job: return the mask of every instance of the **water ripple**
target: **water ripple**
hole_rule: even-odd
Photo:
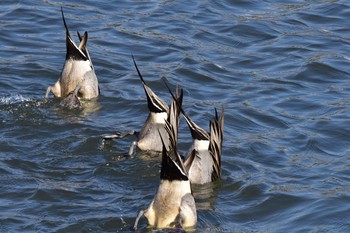
[[[147,207],[154,196],[159,180],[159,161],[146,153],[139,153],[133,158],[125,155],[133,138],[104,142],[99,135],[140,129],[148,114],[144,90],[131,60],[132,53],[148,85],[169,104],[171,98],[162,82],[165,77],[172,88],[178,83],[184,90],[184,109],[199,125],[206,129],[215,109],[225,107],[225,124],[222,163],[222,179],[215,184],[193,188],[198,205],[198,232],[280,232],[285,231],[308,232],[349,232],[350,226],[348,218],[349,186],[350,137],[349,118],[349,45],[350,31],[348,25],[350,6],[346,1],[290,1],[286,2],[266,1],[205,1],[191,2],[180,0],[133,1],[125,0],[112,3],[107,1],[62,3],[52,0],[34,2],[6,1],[2,4],[0,46],[1,55],[0,104],[0,182],[2,189],[0,207],[3,211],[0,223],[0,232],[42,231],[71,232],[91,231],[98,232],[129,232],[138,211]],[[95,101],[85,103],[82,110],[68,111],[59,107],[59,99],[43,99],[46,88],[54,83],[60,74],[65,57],[65,32],[60,13],[62,5],[72,35],[76,41],[76,31],[89,31],[88,46],[100,84],[101,96]],[[186,152],[192,141],[186,123],[181,119],[179,135],[179,149]],[[146,226],[146,219],[141,219],[142,232],[154,231]]]

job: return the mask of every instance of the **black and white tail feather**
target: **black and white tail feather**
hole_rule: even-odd
[[[144,89],[147,97],[149,111],[157,113],[164,112],[168,112],[168,105],[153,92],[148,86],[143,78],[142,74],[141,73],[138,68],[133,55],[132,56],[133,62],[139,76],[143,84]]]
[[[66,30],[66,48],[67,46],[66,60],[70,59],[75,60],[82,60],[84,61],[89,60],[91,61],[86,49],[86,45],[88,37],[88,36],[87,32],[85,32],[83,37],[82,38],[78,32],[78,34],[79,40],[80,38],[80,43],[79,48],[76,44],[72,38],[69,31],[64,15],[63,8],[61,8],[61,12],[64,25],[64,26]]]
[[[209,146],[207,150],[212,158],[212,164],[200,164],[203,166],[212,166],[212,171],[210,181],[214,181],[220,178],[221,174],[221,162],[222,142],[223,138],[224,116],[224,108],[222,107],[221,115],[219,119],[216,107],[215,112],[214,120],[209,122],[210,133],[207,132],[195,123],[191,119],[182,108],[182,104],[177,103],[177,107],[179,108],[181,112],[184,116],[187,123],[190,129],[192,137],[194,141],[208,141]],[[190,169],[194,162],[196,157],[200,158],[200,157],[206,155],[201,155],[200,151],[195,150],[197,149],[193,149],[188,153],[183,165],[188,173]],[[164,82],[173,98],[176,103],[176,99],[173,94],[166,82]],[[202,177],[200,183],[206,183],[209,177]],[[194,181],[191,176],[189,173],[189,177],[191,181]]]
[[[160,134],[163,146],[162,157],[161,180],[188,180],[187,173],[182,159],[180,155],[177,150],[178,132],[180,112],[179,105],[181,108],[183,93],[182,88],[180,91],[180,96],[172,101],[169,111],[167,120],[165,126],[165,128],[169,136],[169,149],[167,150],[166,146],[161,135]]]
[[[210,121],[210,136],[209,151],[212,157],[214,162],[213,166],[212,181],[219,179],[221,175],[221,163],[222,145],[223,139],[224,117],[224,108],[222,107],[220,118],[218,116],[217,109],[215,109],[215,116],[213,121]]]

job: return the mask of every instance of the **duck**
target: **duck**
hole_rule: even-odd
[[[215,112],[214,119],[209,122],[210,133],[206,131],[200,127],[188,116],[184,110],[181,111],[191,132],[192,140],[192,144],[185,157],[184,164],[186,170],[189,178],[192,184],[203,184],[211,182],[218,180],[221,176],[221,159],[222,147],[224,124],[224,109],[222,106],[221,114],[219,118],[217,110],[215,107]]]
[[[167,148],[162,134],[159,132],[163,149],[162,154],[160,177],[160,183],[154,198],[147,209],[140,211],[136,218],[133,228],[136,231],[139,220],[143,216],[147,217],[148,225],[155,228],[171,228],[194,229],[197,223],[197,214],[195,200],[192,194],[190,181],[182,159],[177,150],[177,144],[178,124],[177,117],[180,113],[180,111],[174,99],[169,110],[169,115],[166,121],[165,128],[169,138],[169,145]]]
[[[142,151],[154,152],[159,155],[163,149],[162,144],[162,140],[160,135],[162,135],[164,142],[167,148],[169,144],[169,139],[166,132],[165,127],[166,122],[168,115],[169,110],[169,106],[159,96],[155,94],[145,81],[136,63],[134,56],[132,55],[133,63],[140,79],[143,85],[144,90],[147,98],[147,102],[149,113],[147,118],[143,126],[139,132],[135,131],[130,131],[122,133],[118,133],[113,135],[106,135],[101,137],[108,140],[122,138],[126,136],[132,135],[136,135],[136,140],[131,143],[128,154],[133,155],[136,147]],[[174,97],[181,105],[183,93]],[[179,122],[180,116],[180,111],[177,116],[177,122]]]
[[[178,103],[168,84],[165,82],[166,87],[173,98],[185,119],[190,130],[192,138],[192,144],[184,157],[183,156],[185,169],[192,184],[197,184],[201,185],[218,180],[221,176],[221,157],[223,136],[224,124],[224,109],[222,105],[220,118],[215,107],[215,112],[214,119],[209,122],[210,133],[197,125],[187,114],[182,107],[182,103]]]
[[[53,86],[49,86],[46,91],[45,98],[49,98],[48,97],[51,92],[56,97],[60,97],[65,98],[68,96],[78,97],[79,99],[83,99],[87,100],[92,99],[98,97],[100,92],[98,80],[95,71],[94,67],[92,63],[90,55],[86,46],[88,38],[88,33],[86,32],[82,35],[78,32],[77,32],[80,42],[79,46],[75,43],[70,34],[63,12],[63,8],[61,8],[61,12],[64,25],[66,32],[66,56],[62,71],[58,80]],[[76,99],[74,98],[69,98],[66,102],[69,102],[70,99]]]

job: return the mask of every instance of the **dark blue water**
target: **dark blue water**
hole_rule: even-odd
[[[158,95],[169,103],[170,97],[161,79],[166,78],[173,88],[177,83],[184,88],[184,108],[197,124],[206,129],[215,109],[225,107],[225,126],[222,161],[222,180],[203,187],[194,187],[198,210],[197,232],[350,232],[350,226],[350,77],[350,3],[346,1],[257,1],[253,0],[227,1],[69,1],[26,1],[1,1],[0,6],[0,187],[0,232],[129,232],[138,211],[147,207],[151,201],[159,183],[159,161],[140,152],[134,157],[125,157],[131,139],[108,142],[101,141],[100,135],[140,128],[147,117],[146,97],[131,60],[132,53],[148,84]],[[98,100],[86,103],[84,110],[68,111],[61,108],[58,100],[51,97],[47,102],[43,98],[47,87],[55,82],[60,74],[65,57],[65,33],[60,13],[61,5],[64,9],[67,23],[77,42],[76,31],[89,31],[88,47],[100,83],[101,95]],[[180,127],[179,150],[186,151],[191,142],[191,137],[183,118]],[[139,226],[141,232],[148,232],[146,220],[142,219]]]

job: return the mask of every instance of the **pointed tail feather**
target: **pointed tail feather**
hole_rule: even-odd
[[[222,145],[223,137],[224,117],[224,108],[222,107],[221,115],[219,119],[216,108],[215,110],[215,116],[213,121],[210,121],[210,141],[209,150],[212,156],[214,163],[213,168],[212,179],[213,181],[217,179],[221,176],[221,161]]]
[[[173,139],[174,135],[172,131],[172,128],[169,122],[166,123],[168,123],[166,127],[168,133],[170,138],[170,141],[169,150],[167,150],[163,139],[159,131],[163,147],[162,154],[161,171],[160,176],[161,180],[167,180],[171,181],[176,180],[182,180],[187,181],[188,179],[187,173],[185,169],[181,158],[178,152],[177,151],[176,143],[177,139]]]
[[[77,34],[80,41],[79,48],[80,49],[83,51],[86,51],[86,46],[88,38],[88,34],[89,33],[85,32],[82,37],[81,35],[77,30]]]
[[[149,88],[144,80],[142,75],[140,71],[139,70],[133,55],[132,56],[133,62],[139,76],[143,84],[145,92],[147,97],[148,107],[151,112],[159,113],[162,112],[168,112],[168,107],[166,103],[161,99]]]
[[[177,96],[173,97],[173,99],[170,106],[167,120],[170,124],[173,130],[174,136],[177,142],[178,135],[178,131],[180,119],[180,115],[182,102],[183,98],[183,91],[184,90],[180,89],[180,94],[177,93]],[[178,92],[178,87],[176,91]]]
[[[91,58],[87,48],[88,32],[85,32],[83,36],[81,36],[81,35],[77,30],[77,34],[80,41],[79,48],[84,54],[88,59],[90,61],[90,65],[93,70],[94,70],[94,66],[93,66]]]
[[[66,59],[81,60],[85,61],[89,59],[88,58],[83,52],[75,43],[71,37],[70,33],[69,32],[68,26],[67,26],[63,11],[63,9],[61,6],[61,12],[64,25],[66,32],[66,50],[67,48],[66,55]]]
[[[180,114],[180,110],[177,102],[183,103],[182,102],[182,98],[183,94],[182,89],[178,98],[178,102],[174,99],[173,100],[168,113],[168,119],[164,127],[169,137],[169,147],[167,151],[162,136],[160,134],[163,146],[162,157],[162,163],[161,178],[171,180],[188,180],[187,172],[184,165],[183,161],[180,155],[177,150],[178,130],[178,126]]]
[[[196,150],[193,149],[187,157],[184,162],[184,166],[186,170],[187,173],[189,173],[189,171],[193,162],[195,158],[197,153]]]
[[[176,101],[178,106],[180,106],[179,108],[181,112],[184,116],[187,123],[190,129],[191,133],[193,139],[204,140],[209,140],[209,134],[204,130],[192,121],[192,120],[183,109],[182,106],[182,100],[180,104],[178,100],[176,99],[179,97],[174,96],[174,95],[171,90],[166,81],[164,79],[164,82],[168,90],[172,96]],[[181,88],[181,95],[183,95],[182,90]]]
[[[65,17],[64,16],[63,7],[61,7],[61,12],[64,25],[64,26],[66,30],[66,35],[70,37],[70,35],[67,24],[66,23]]]

